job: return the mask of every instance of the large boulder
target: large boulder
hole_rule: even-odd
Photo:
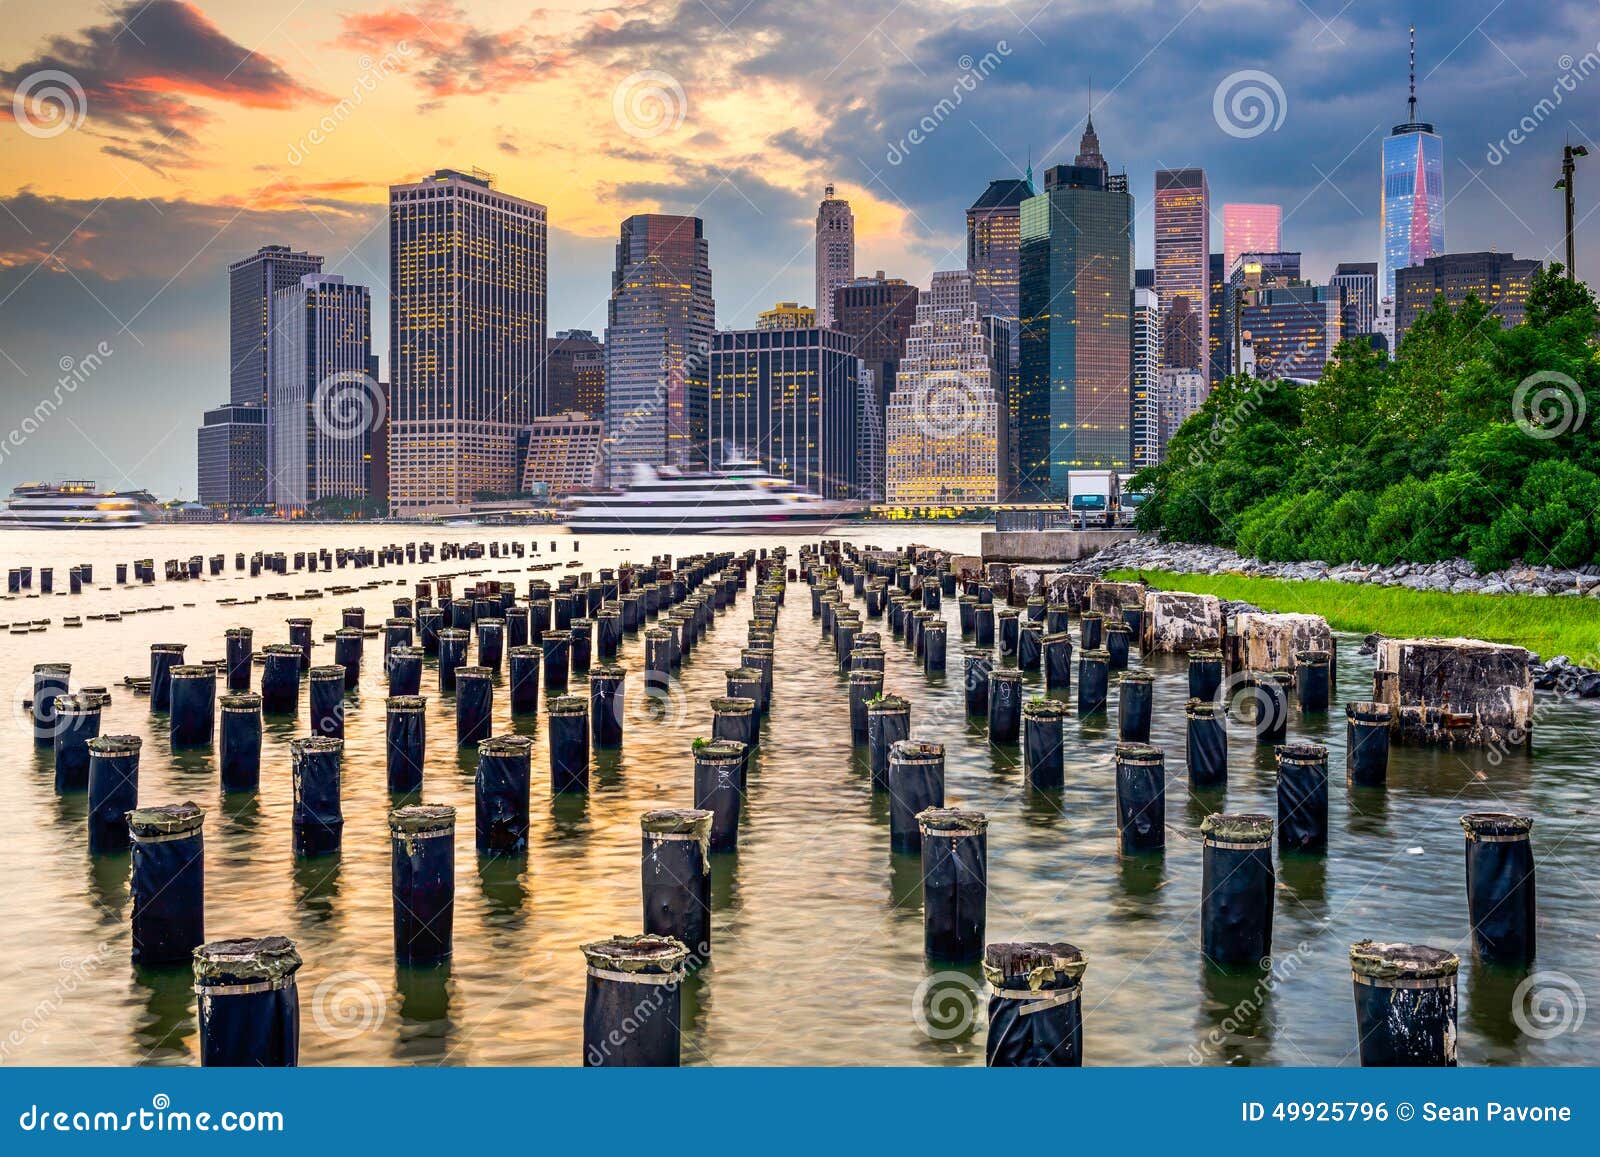
[[[1217,596],[1168,591],[1149,591],[1145,599],[1144,650],[1148,652],[1185,652],[1193,650],[1221,650],[1224,636],[1223,604]]]
[[[1492,747],[1515,748],[1531,746],[1534,697],[1533,655],[1523,647],[1461,638],[1385,639],[1378,642],[1373,699],[1391,705],[1396,739],[1401,742],[1452,747]]]
[[[1323,650],[1329,654],[1331,663],[1334,652],[1333,636],[1327,622],[1321,615],[1246,611],[1235,615],[1229,637],[1229,657],[1233,668],[1257,671],[1292,670],[1295,666],[1295,652],[1301,650]]]
[[[1089,609],[1104,614],[1108,621],[1120,621],[1123,617],[1123,608],[1143,608],[1147,591],[1146,584],[1139,582],[1097,581],[1090,586],[1087,593]]]
[[[1073,572],[1057,572],[1047,581],[1047,601],[1052,604],[1066,604],[1072,614],[1079,614],[1088,609],[1088,592],[1090,587],[1099,581],[1099,576],[1093,573]]]

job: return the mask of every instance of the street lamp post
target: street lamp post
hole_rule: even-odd
[[[1588,149],[1582,145],[1574,146],[1566,143],[1563,149],[1562,176],[1554,188],[1564,191],[1565,214],[1566,268],[1568,280],[1575,282],[1574,187],[1575,158],[1588,156]]]

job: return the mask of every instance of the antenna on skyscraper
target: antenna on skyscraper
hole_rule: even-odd
[[[1410,30],[1408,118],[1408,123],[1416,123],[1416,93],[1415,70],[1415,28],[1411,25]]]
[[[1031,142],[1028,146],[1026,176],[1026,182],[1030,194],[1034,193],[1033,173],[1031,161]]]

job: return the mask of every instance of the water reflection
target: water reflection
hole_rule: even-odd
[[[450,963],[429,966],[414,966],[397,965],[395,984],[398,1023],[393,1036],[392,1055],[396,1061],[407,1064],[437,1064],[446,1061],[454,1047],[457,1027],[451,1016],[451,1005],[454,983]]]
[[[187,1041],[197,1033],[196,1012],[194,1005],[192,969],[187,965],[156,968],[135,965],[132,974],[132,988],[143,996],[144,1016],[134,1024],[133,1042],[144,1063],[166,1064],[191,1062],[191,1051]]]
[[[1196,1042],[1190,1047],[1187,1059],[1193,1065],[1256,1065],[1268,1062],[1275,1034],[1271,1011],[1274,992],[1282,978],[1278,972],[1257,966],[1227,969],[1202,961],[1200,967],[1202,1000],[1196,1022]]]

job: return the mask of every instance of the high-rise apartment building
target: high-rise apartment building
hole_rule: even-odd
[[[1127,469],[1130,460],[1132,233],[1133,203],[1124,174],[1110,174],[1091,121],[1086,127],[1075,164],[1055,166],[1045,174],[1043,191],[1021,206],[1020,305],[1021,338],[1019,484],[1033,494],[1063,500],[1068,494],[1068,471],[1081,468]]]
[[[1471,295],[1482,301],[1506,328],[1519,324],[1525,319],[1526,299],[1534,276],[1542,267],[1542,262],[1532,259],[1519,259],[1510,254],[1491,252],[1437,254],[1417,266],[1396,270],[1395,315],[1396,339],[1401,339],[1419,315],[1432,309],[1439,295],[1453,308],[1459,308]]]
[[[1195,371],[1164,369],[1158,378],[1159,446],[1158,459],[1164,459],[1167,445],[1182,425],[1201,408],[1209,394],[1210,385],[1205,375]]]
[[[848,201],[835,197],[834,187],[830,182],[819,205],[815,228],[815,281],[817,324],[822,328],[835,328],[834,292],[837,287],[855,278],[855,251],[854,218]]]
[[[525,493],[538,493],[541,488],[552,497],[603,485],[602,454],[604,438],[603,423],[584,412],[564,412],[535,418],[520,437],[522,466],[519,489]]]
[[[267,477],[270,501],[279,517],[299,516],[325,497],[366,498],[370,481],[370,449],[373,432],[384,417],[385,401],[372,371],[370,294],[367,287],[348,283],[337,275],[307,274],[298,283],[275,293],[273,311],[275,316],[268,397]]]
[[[1155,177],[1154,223],[1155,237],[1155,287],[1163,313],[1163,355],[1165,367],[1197,371],[1209,376],[1210,340],[1210,214],[1208,185],[1204,171],[1196,168],[1157,171]],[[1183,319],[1180,325],[1172,322],[1175,313]]]
[[[852,337],[857,355],[873,373],[882,406],[894,387],[896,373],[915,314],[919,293],[918,288],[899,278],[888,278],[880,269],[873,276],[854,279],[838,287],[835,292],[834,328]]]
[[[1443,175],[1444,169],[1442,140],[1431,123],[1418,121],[1416,112],[1414,27],[1411,31],[1410,86],[1407,123],[1396,125],[1382,143],[1382,182],[1380,206],[1380,297],[1395,299],[1395,274],[1398,269],[1420,265],[1428,258],[1445,251]]]
[[[254,255],[229,265],[230,356],[230,404],[265,406],[270,378],[270,349],[273,326],[273,298],[278,291],[298,284],[303,276],[322,272],[323,257],[305,252],[297,252],[284,245],[262,246]]]
[[[1161,323],[1158,298],[1154,290],[1134,288],[1132,309],[1131,464],[1134,471],[1160,463],[1164,444],[1160,419]]]
[[[974,274],[966,270],[934,273],[930,289],[922,293],[886,417],[886,501],[894,505],[955,504],[988,504],[1004,500],[1009,480],[1009,418],[1005,401],[1009,329],[1002,319],[986,319],[980,312]]]
[[[551,414],[580,413],[595,417],[603,413],[605,390],[604,344],[589,330],[564,330],[548,340],[546,373],[547,385],[547,409]]]
[[[1263,380],[1282,378],[1311,381],[1320,377],[1342,336],[1342,300],[1339,292],[1325,285],[1301,284],[1271,285],[1244,290],[1239,324],[1254,350],[1257,377]]]
[[[1222,264],[1224,271],[1230,269],[1240,254],[1248,252],[1274,252],[1282,249],[1281,239],[1282,207],[1274,204],[1224,203],[1223,208],[1223,238]]]
[[[1330,288],[1342,294],[1341,328],[1345,339],[1368,336],[1375,332],[1378,296],[1377,291],[1378,267],[1376,262],[1343,262],[1338,264],[1329,282]]]
[[[813,327],[805,329],[741,330],[716,332],[711,353],[708,414],[710,466],[717,470],[730,461],[756,459],[771,473],[792,481],[806,491],[832,499],[862,499],[863,481],[857,450],[861,369],[851,338],[837,331]]]
[[[606,337],[605,402],[608,476],[613,485],[628,482],[635,464],[693,469],[705,466],[707,441],[707,376],[716,322],[708,244],[700,217],[640,213],[623,221],[616,251]]]
[[[966,213],[966,267],[974,276],[980,316],[997,316],[1006,322],[1009,334],[1010,380],[1007,384],[1011,430],[1016,433],[1018,416],[1015,407],[1021,394],[1017,377],[1020,365],[1019,335],[1020,209],[1022,202],[1034,194],[1031,172],[1025,179],[994,180]]]
[[[415,183],[392,186],[389,191],[390,249],[390,499],[393,512],[402,515],[464,507],[479,495],[515,492],[517,435],[546,404],[547,226],[545,206],[497,190],[488,175],[442,169]]]
[[[1227,269],[1222,253],[1214,252],[1209,255],[1208,267],[1209,381],[1214,386],[1228,374],[1228,356],[1230,344],[1226,303]]]
[[[268,509],[266,464],[267,428],[266,408],[262,405],[238,406],[227,404],[205,412],[203,425],[198,432],[198,501],[224,515],[263,514]]]

